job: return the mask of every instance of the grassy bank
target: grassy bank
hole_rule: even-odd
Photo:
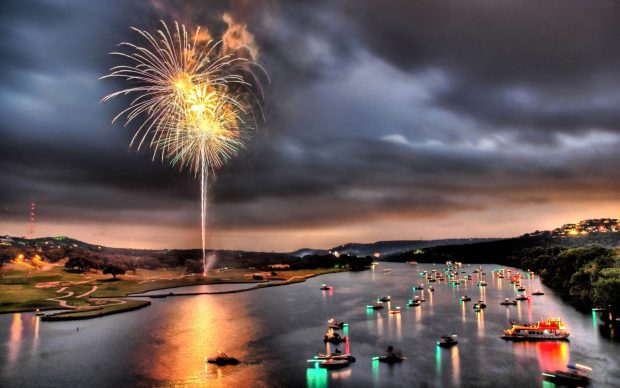
[[[103,306],[90,308],[82,310],[68,311],[45,316],[41,317],[43,321],[60,321],[73,320],[88,319],[100,317],[113,314],[136,310],[147,306],[151,304],[151,301],[135,300],[119,300],[123,303],[115,303]]]
[[[304,269],[279,272],[272,276],[268,274],[262,280],[252,279],[253,270],[237,269],[211,273],[206,276],[185,274],[183,268],[133,271],[114,280],[100,272],[77,273],[64,267],[64,262],[51,265],[42,270],[35,270],[18,265],[6,265],[0,269],[0,313],[7,313],[54,309],[66,309],[69,310],[44,319],[51,320],[86,319],[127,311],[147,306],[150,302],[124,298],[131,294],[141,293],[163,289],[200,285],[234,283],[257,283],[257,288],[297,283],[314,276],[341,271],[335,268]],[[277,283],[268,283],[276,278],[282,281]]]

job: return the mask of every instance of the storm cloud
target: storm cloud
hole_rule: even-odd
[[[620,128],[620,5],[611,1],[435,1],[431,2],[327,1],[152,1],[148,3],[59,1],[5,2],[1,5],[0,172],[0,233],[24,235],[30,201],[37,201],[38,235],[77,233],[76,238],[118,246],[198,246],[198,185],[190,173],[174,169],[147,152],[127,148],[132,130],[110,122],[124,101],[101,104],[100,99],[118,85],[98,80],[115,62],[108,54],[122,40],[135,40],[128,26],[154,29],[161,19],[208,27],[211,34],[219,37],[231,26],[256,41],[259,62],[269,71],[270,82],[265,82],[264,119],[247,150],[220,171],[210,187],[209,220],[212,246],[252,249],[291,249],[310,244],[325,247],[349,241],[419,238],[508,236],[595,216],[617,216]]]

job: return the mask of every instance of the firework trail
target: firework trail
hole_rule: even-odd
[[[261,92],[260,84],[251,69],[259,66],[250,60],[227,52],[221,42],[201,39],[200,30],[196,29],[192,39],[184,25],[174,22],[171,29],[162,21],[162,28],[154,34],[131,27],[144,42],[144,46],[124,42],[120,44],[127,52],[111,52],[129,63],[111,68],[110,73],[102,78],[120,78],[129,83],[128,87],[105,96],[103,102],[122,95],[133,96],[131,102],[112,121],[125,117],[125,126],[140,123],[130,143],[139,149],[146,144],[153,150],[153,159],[158,155],[181,169],[188,168],[201,181],[201,225],[203,273],[207,271],[206,240],[207,185],[209,171],[214,173],[243,148],[249,134],[255,127],[255,111],[260,109],[259,96]]]

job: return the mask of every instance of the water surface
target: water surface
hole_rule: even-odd
[[[526,387],[542,387],[541,370],[563,368],[569,361],[590,365],[596,372],[595,388],[620,386],[620,346],[600,337],[596,315],[583,315],[564,303],[536,279],[527,279],[522,282],[529,291],[539,288],[547,294],[516,306],[502,306],[498,303],[506,297],[513,298],[517,294],[507,280],[493,279],[490,265],[485,266],[487,276],[473,275],[475,280],[459,287],[435,283],[435,293],[423,291],[427,301],[420,307],[405,308],[406,300],[423,292],[411,288],[423,281],[418,272],[443,266],[382,263],[375,271],[351,272],[326,275],[296,284],[231,294],[187,296],[152,300],[152,305],[141,310],[84,321],[42,322],[30,313],[0,315],[0,387],[93,387],[190,386],[197,385],[219,387],[351,387],[383,386],[400,387],[498,387],[510,384]],[[497,338],[510,320],[533,321],[550,316],[561,316],[571,331],[571,342],[510,343]],[[329,317],[348,321],[349,349],[358,359],[351,367],[336,372],[315,368],[305,360],[327,349],[322,340]],[[379,355],[389,344],[402,349],[408,359],[401,364],[390,366],[371,361],[372,355]],[[238,357],[244,363],[236,367],[220,367],[205,364],[204,358],[220,349]],[[379,295],[392,295],[392,306],[403,306],[400,316],[389,315],[386,310],[368,312],[364,307]],[[459,334],[459,345],[451,349],[439,349],[434,342],[443,334]],[[486,300],[488,307],[482,314],[476,314],[471,306],[479,297]],[[334,286],[333,291],[319,291],[322,282]],[[459,303],[462,294],[471,295],[473,302]],[[486,279],[488,287],[476,287],[478,277]],[[383,274],[382,268],[392,268],[391,273]],[[470,273],[474,266],[465,268]]]

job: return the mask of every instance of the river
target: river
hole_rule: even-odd
[[[434,282],[435,292],[423,291],[427,301],[420,307],[406,308],[406,301],[414,295],[412,287],[423,282],[420,270],[442,269],[444,265],[381,263],[375,271],[336,273],[313,278],[302,283],[229,294],[188,296],[152,299],[152,305],[140,310],[89,320],[61,322],[42,322],[31,313],[0,314],[0,387],[154,387],[190,386],[235,387],[468,387],[499,387],[507,385],[522,387],[553,387],[541,379],[541,370],[563,369],[568,362],[586,364],[594,369],[594,387],[620,387],[620,345],[599,335],[598,316],[580,313],[560,300],[536,278],[521,281],[527,290],[542,289],[546,294],[507,308],[498,303],[506,297],[515,298],[516,292],[507,280],[493,278],[491,265],[484,265],[487,275],[474,275],[474,280],[459,287]],[[498,338],[511,320],[532,321],[551,316],[561,316],[571,332],[570,342],[510,343]],[[349,350],[358,360],[349,367],[335,371],[316,368],[306,360],[327,349],[322,340],[330,316],[348,322]],[[407,358],[403,363],[390,366],[372,360],[372,356],[381,354],[389,344],[401,349]],[[367,311],[365,306],[380,295],[391,295],[391,306],[403,306],[401,315],[389,315],[387,310]],[[205,358],[220,349],[242,360],[241,365],[222,367],[205,364]],[[459,344],[451,349],[437,348],[436,341],[442,334],[458,334]],[[480,298],[486,300],[488,307],[481,313],[474,312],[471,304]],[[472,296],[472,302],[462,303],[458,300],[463,293]],[[319,291],[321,283],[333,285],[332,291]],[[477,279],[486,279],[488,287],[476,287]],[[390,273],[382,273],[383,268],[392,268]],[[463,268],[471,273],[473,266]]]

